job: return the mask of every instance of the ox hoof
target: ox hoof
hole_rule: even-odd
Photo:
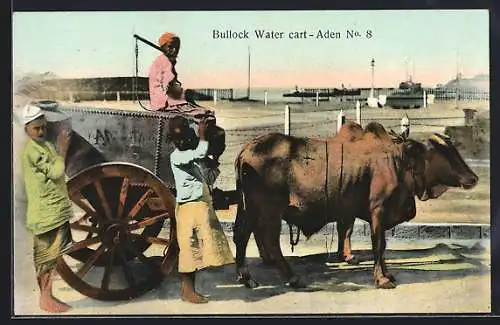
[[[348,263],[350,265],[357,265],[361,262],[360,261],[358,257],[354,255],[351,255],[347,257],[344,257],[344,261]]]
[[[397,282],[395,277],[391,274],[388,274],[387,277],[390,281],[391,282],[395,283]]]
[[[396,285],[395,281],[393,281],[389,278],[383,277],[385,278],[383,278],[376,280],[376,288],[381,289],[392,289],[396,288],[397,285]]]
[[[298,289],[299,288],[305,288],[306,286],[305,282],[299,277],[297,276],[293,276],[288,283],[288,284],[290,287]]]
[[[239,283],[244,284],[246,288],[253,289],[258,287],[259,285],[259,283],[254,280],[250,278],[248,279],[244,279],[243,277],[239,277],[238,280]]]

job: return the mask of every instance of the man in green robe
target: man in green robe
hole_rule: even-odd
[[[56,151],[54,145],[45,140],[46,119],[44,113],[38,106],[29,105],[24,108],[23,115],[23,120],[25,127],[25,131],[29,137],[23,151],[23,166],[25,186],[27,197],[27,229],[34,234],[33,256],[35,269],[40,290],[40,296],[39,305],[42,310],[55,313],[68,311],[71,307],[55,298],[52,294],[52,284],[57,259],[64,248],[71,243],[71,233],[69,221],[73,214],[72,205],[68,195],[65,179],[65,170],[64,161],[69,142],[68,135],[64,132],[60,133],[58,139],[60,150],[60,155]]]

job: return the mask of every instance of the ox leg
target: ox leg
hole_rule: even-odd
[[[252,279],[249,271],[248,266],[245,261],[246,257],[246,250],[249,239],[251,234],[255,227],[255,218],[248,218],[247,212],[244,212],[243,209],[238,206],[238,209],[234,227],[233,230],[233,240],[236,246],[236,257],[235,259],[238,277],[238,282],[242,283],[248,288],[254,288],[258,287],[258,283]]]
[[[353,230],[354,226],[355,218],[347,218],[349,219],[344,219],[337,222],[338,242],[338,256],[341,261],[344,261],[351,265],[355,265],[359,264],[359,260],[356,256],[352,254],[351,243],[351,237]]]
[[[373,213],[371,223],[371,234],[372,246],[374,257],[374,272],[375,284],[377,288],[388,289],[396,288],[396,284],[393,277],[389,277],[386,266],[384,257],[386,245],[386,241],[384,229],[381,222],[382,214],[380,209],[376,209],[378,210]]]
[[[263,264],[268,265],[272,265],[273,263],[269,254],[266,250],[263,241],[264,241],[262,233],[262,230],[257,227],[254,231],[254,235],[255,241],[257,245],[259,253],[259,256],[262,258]]]
[[[290,266],[283,256],[280,245],[281,219],[277,218],[271,218],[271,216],[263,217],[263,220],[272,220],[272,223],[268,223],[260,228],[262,235],[264,249],[269,255],[271,262],[277,267],[281,274],[287,281],[290,286],[294,288],[302,288],[306,286],[302,279],[299,276],[295,275]]]

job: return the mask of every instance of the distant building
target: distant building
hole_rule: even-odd
[[[470,78],[462,78],[460,75],[444,84],[445,85],[438,84],[435,90],[436,99],[454,99],[458,97],[460,99],[477,100],[475,99],[485,100],[489,99],[489,84],[490,82],[489,75],[485,74],[481,74]]]
[[[462,91],[477,92],[485,92],[489,93],[489,86],[490,80],[489,75],[485,74],[481,74],[470,78],[456,78],[446,83],[442,88],[449,89],[458,89]]]

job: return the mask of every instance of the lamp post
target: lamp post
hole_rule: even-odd
[[[370,97],[374,98],[374,72],[375,62],[374,58],[372,58],[371,63],[371,88]]]

